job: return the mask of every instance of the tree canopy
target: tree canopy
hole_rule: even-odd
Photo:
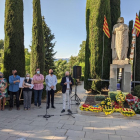
[[[11,71],[15,69],[17,70],[19,75],[21,76],[25,76],[25,62],[24,45],[24,36],[23,19],[23,1],[21,0],[6,0],[5,3],[5,26],[4,24],[5,32],[4,49],[4,74],[7,79],[8,79],[9,75],[11,75]]]
[[[32,34],[32,38],[31,55],[31,67],[30,72],[31,70],[31,75],[32,77],[35,73],[35,69],[39,67],[42,74],[44,73],[45,56],[43,35],[42,21],[41,10],[40,0],[33,0],[33,19]]]
[[[42,20],[43,30],[44,41],[45,55],[45,68],[44,70],[47,75],[49,70],[49,69],[53,69],[55,68],[54,63],[54,55],[57,53],[55,52],[54,51],[55,42],[52,42],[55,38],[54,34],[51,33],[51,30],[48,26],[45,21],[45,19],[46,18],[42,17],[43,21]]]
[[[4,40],[2,38],[0,41],[0,49],[4,49]]]

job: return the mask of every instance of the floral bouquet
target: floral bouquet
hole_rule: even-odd
[[[119,105],[116,101],[112,101],[112,105],[114,108],[114,112],[120,112],[122,108],[120,105],[119,107]]]
[[[87,104],[84,104],[80,106],[80,110],[86,111],[90,111],[89,110],[91,106]]]
[[[112,107],[108,108],[110,107],[105,107],[103,110],[103,113],[104,111],[105,115],[109,115],[113,113],[114,111],[114,109]]]
[[[115,111],[114,110],[112,106],[111,98],[107,97],[109,98],[106,98],[104,102],[105,104],[104,105],[103,112],[107,115],[111,114]]]
[[[134,110],[133,110],[129,108],[123,108],[121,111],[121,113],[125,116],[131,117],[135,115],[135,114]]]
[[[123,103],[125,102],[125,95],[121,92],[119,92],[116,96],[116,101],[118,102],[120,107],[123,107]]]
[[[132,104],[131,109],[133,109],[136,113],[140,113],[140,101],[135,101],[133,105]]]
[[[97,113],[102,111],[102,107],[97,105],[95,105],[91,107],[90,108],[89,110],[93,112],[97,112]]]
[[[107,107],[111,108],[112,106],[111,98],[107,97],[109,98],[106,98],[104,102],[105,102],[105,107],[104,105],[105,109]]]
[[[100,105],[103,107],[105,107],[105,101],[101,101]]]
[[[135,100],[133,95],[129,93],[130,94],[126,95],[126,100],[129,106],[132,106],[134,104],[134,100]]]

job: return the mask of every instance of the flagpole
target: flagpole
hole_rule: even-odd
[[[102,80],[103,78],[103,66],[104,54],[104,31],[103,33],[103,47],[102,60]]]
[[[135,54],[134,52],[135,56],[134,54],[135,59],[134,64],[134,81],[135,81],[135,77],[136,65],[136,34],[135,36]],[[134,89],[135,87],[135,82],[134,83]]]

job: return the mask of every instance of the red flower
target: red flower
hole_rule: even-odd
[[[135,106],[138,107],[138,105]]]
[[[130,94],[126,95],[126,99],[133,99],[133,95],[129,93]]]

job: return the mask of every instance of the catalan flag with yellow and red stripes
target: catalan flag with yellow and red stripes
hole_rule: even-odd
[[[104,21],[103,30],[107,37],[110,38],[110,34],[108,25],[107,20],[105,15],[104,17]]]
[[[134,23],[134,28],[138,30],[136,31],[140,31],[140,23],[138,15],[136,13],[135,25]]]
[[[140,31],[136,30],[136,36],[139,37]]]

